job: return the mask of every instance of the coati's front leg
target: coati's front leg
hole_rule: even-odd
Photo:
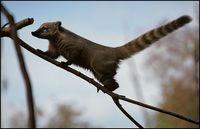
[[[47,55],[47,56],[52,58],[53,59],[57,59],[59,55],[59,53],[55,52],[57,53],[52,53],[52,52],[48,50],[46,51],[45,52],[39,49],[37,49],[37,51],[45,55]]]
[[[45,52],[39,49],[36,50],[39,51],[39,52],[48,56],[52,58],[53,59],[57,59],[60,54],[59,55],[59,51],[58,53],[56,49],[52,44],[49,44],[48,50],[46,51]]]
[[[60,54],[56,51],[56,49],[53,45],[49,44],[49,47],[47,51],[45,51],[45,52],[39,49],[37,49],[37,51],[52,58],[53,59],[57,59]],[[62,67],[64,67],[72,64],[71,61],[66,61],[68,62],[61,61],[59,65]]]
[[[73,64],[75,64],[81,66],[81,64],[77,63],[80,59],[81,51],[82,50],[78,47],[73,45],[69,45],[67,46],[66,44],[66,48],[62,55],[63,56],[67,59],[67,62],[63,62],[63,61],[59,64],[62,66],[67,66]]]

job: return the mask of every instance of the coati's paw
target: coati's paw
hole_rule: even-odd
[[[67,62],[61,61],[59,64],[59,66],[64,67],[71,65],[72,63],[68,61]]]
[[[116,90],[119,86],[118,83],[112,80],[107,80],[104,82],[104,86],[107,90],[112,91]]]
[[[110,91],[112,91],[116,90],[119,86],[118,83],[117,85],[113,85],[105,86],[106,89]]]

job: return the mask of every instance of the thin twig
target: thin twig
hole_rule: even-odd
[[[199,125],[200,123],[196,121],[190,119],[181,115],[168,111],[162,109],[149,105],[133,100],[126,97],[125,96],[114,93],[107,90],[100,84],[95,81],[93,80],[95,79],[90,78],[78,71],[69,67],[65,67],[61,66],[59,62],[43,54],[42,54],[30,46],[22,40],[19,37],[18,40],[20,42],[16,42],[19,44],[27,50],[43,59],[63,69],[74,74],[79,77],[85,80],[90,83],[94,86],[99,89],[113,98],[117,98],[121,100],[135,104],[149,109],[153,110],[170,115],[184,120],[192,123],[197,124]]]
[[[124,109],[120,103],[119,102],[119,98],[113,98],[114,103],[115,103],[120,110],[132,121],[137,127],[142,128],[144,127],[138,123],[133,117],[126,112],[126,110],[124,110]]]
[[[36,123],[34,111],[34,103],[32,93],[31,83],[28,75],[24,61],[24,60],[21,49],[18,43],[17,45],[17,42],[19,42],[17,37],[16,27],[13,16],[9,13],[5,7],[1,4],[1,7],[2,11],[6,16],[10,24],[10,30],[11,28],[10,34],[13,39],[13,40],[16,50],[19,62],[23,77],[26,84],[27,103],[28,104],[29,114],[29,122],[28,122],[30,127],[33,128],[37,127],[36,126]]]
[[[4,28],[6,27],[4,26],[6,26],[10,23],[8,23],[4,24],[1,28],[1,29]]]

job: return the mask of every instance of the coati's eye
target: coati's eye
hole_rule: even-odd
[[[46,27],[44,27],[42,28],[43,32],[48,32],[49,29]]]

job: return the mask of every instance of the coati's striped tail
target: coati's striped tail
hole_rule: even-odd
[[[165,25],[159,27],[150,31],[135,39],[120,47],[118,47],[116,48],[116,52],[118,59],[123,59],[127,58],[136,53],[144,49],[149,46],[156,41],[157,41],[162,38],[168,34],[181,27],[188,23],[192,20],[189,16],[184,15],[173,21]]]

